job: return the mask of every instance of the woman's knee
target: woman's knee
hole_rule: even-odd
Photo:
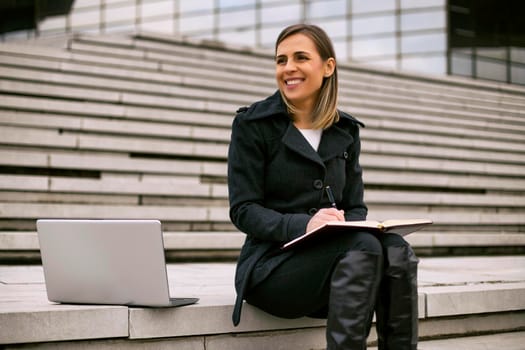
[[[393,247],[409,247],[410,249],[410,244],[401,236],[397,234],[391,233],[387,233],[379,236],[379,241],[380,239],[381,244],[384,248]]]
[[[359,231],[361,232],[350,233],[353,239],[353,246],[350,250],[355,250],[364,251],[372,254],[381,255],[383,250],[381,243],[377,237],[373,234],[369,232],[363,231]]]
[[[400,236],[395,234],[389,234],[382,237],[381,242],[383,247],[386,266],[386,275],[399,276],[404,275],[408,273],[417,271],[417,267],[419,260],[409,243]]]

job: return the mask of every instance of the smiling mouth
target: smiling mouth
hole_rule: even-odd
[[[285,80],[285,84],[289,86],[290,85],[296,85],[302,82],[304,80],[297,78],[299,79],[295,79]]]

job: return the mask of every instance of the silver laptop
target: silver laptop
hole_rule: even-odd
[[[102,304],[156,307],[166,307],[186,305],[196,303],[199,298],[170,298],[161,225],[159,220],[83,220],[41,219],[36,221],[46,287],[48,298],[51,302],[82,304]]]

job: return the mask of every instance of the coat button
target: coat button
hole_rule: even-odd
[[[310,208],[308,211],[309,214],[313,216],[314,215],[316,214],[318,210],[316,209],[318,208]]]
[[[315,179],[313,183],[313,187],[318,190],[319,190],[323,188],[323,181],[319,179]]]
[[[348,159],[349,155],[348,152],[345,151],[343,154],[344,159]]]

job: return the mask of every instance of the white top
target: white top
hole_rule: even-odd
[[[316,152],[318,149],[320,142],[322,134],[322,129],[298,129]]]

